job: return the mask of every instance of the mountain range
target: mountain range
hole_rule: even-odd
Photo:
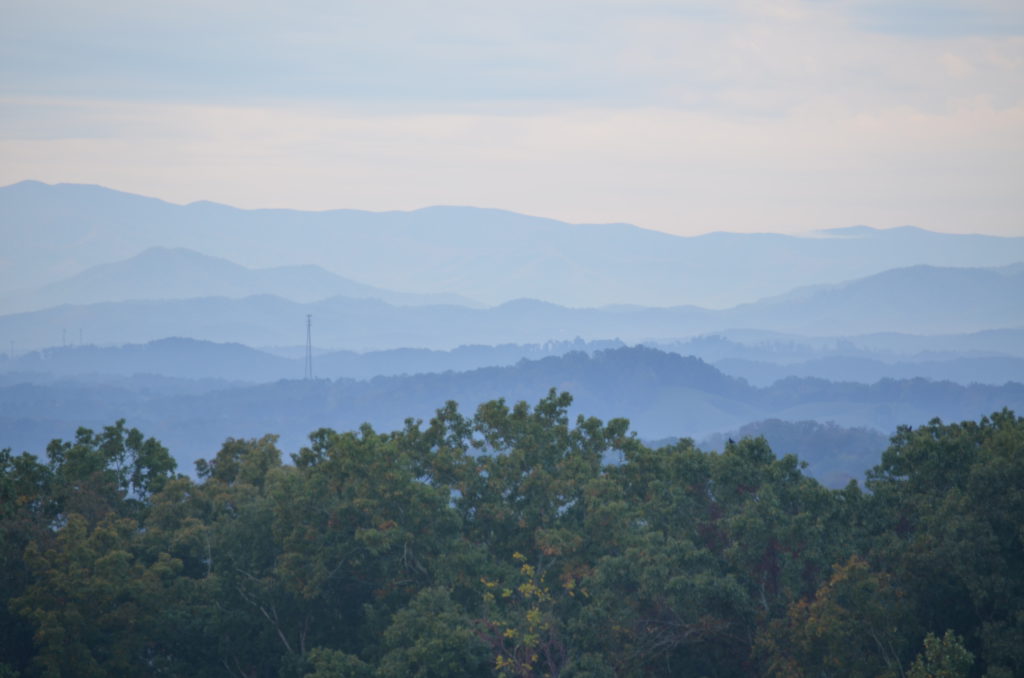
[[[258,383],[296,378],[304,374],[304,356],[288,357],[238,344],[228,344],[180,338],[167,338],[146,343],[112,347],[82,346],[57,347],[28,353],[11,360],[0,357],[0,380],[8,382],[44,382],[63,377],[98,379],[115,376],[156,375],[180,379],[216,379],[224,381]],[[471,345],[458,347],[449,351],[405,348],[360,353],[352,351],[317,352],[313,361],[315,375],[320,378],[368,379],[373,377],[469,370],[492,366],[511,365],[525,359],[537,359],[578,351],[589,352],[622,346],[622,342],[577,342],[548,342],[544,344],[508,344],[496,346]]]
[[[652,308],[632,306],[570,308],[530,299],[516,300],[486,309],[453,305],[397,306],[375,299],[336,297],[305,304],[267,295],[240,298],[212,297],[164,300],[144,300],[60,306],[43,310],[0,316],[0,336],[16,343],[20,354],[30,349],[66,344],[66,332],[80,330],[84,340],[99,345],[142,343],[174,336],[253,346],[296,345],[304,339],[306,315],[313,315],[315,343],[322,348],[364,350],[410,347],[448,349],[467,344],[541,343],[551,341],[616,339],[629,343],[676,339],[733,328],[744,328],[801,334],[841,336],[877,332],[924,334],[963,333],[1024,326],[1024,268],[966,269],[918,266],[886,272],[836,286],[817,287],[780,297],[720,310],[691,307]],[[167,261],[178,261],[178,253],[163,251]]]
[[[961,350],[947,355],[928,351],[898,355],[884,351],[871,351],[857,344],[870,342],[872,337],[847,337],[828,347],[816,348],[798,342],[807,338],[791,336],[788,344],[742,344],[719,337],[701,337],[671,345],[666,352],[698,357],[731,376],[741,377],[754,386],[766,386],[790,376],[863,383],[920,377],[968,385],[974,383],[1001,385],[1009,381],[1024,382],[1024,358],[1009,352],[980,353],[971,350],[978,337],[961,334],[959,346],[953,337],[946,337],[947,345]],[[138,375],[159,375],[167,378],[256,383],[298,378],[305,372],[304,355],[289,356],[236,344],[224,344],[184,338],[168,338],[141,344],[100,347],[93,345],[57,347],[27,353],[12,360],[0,355],[0,383],[47,383],[65,377],[101,381]],[[314,375],[321,378],[369,379],[374,377],[464,371],[487,367],[512,365],[524,359],[534,360],[579,351],[587,353],[624,346],[620,341],[586,342],[580,340],[539,344],[466,345],[448,351],[408,348],[364,352],[344,351],[316,352],[313,358]],[[1024,351],[1024,330],[1016,331],[1015,347]],[[930,337],[918,337],[926,347]]]
[[[811,472],[841,482],[875,463],[885,435],[901,424],[919,425],[932,418],[973,419],[1004,407],[1024,410],[1024,239],[942,234],[912,227],[878,230],[862,226],[821,230],[804,236],[718,233],[686,238],[624,224],[574,224],[498,210],[435,206],[409,212],[246,210],[206,202],[178,205],[95,186],[24,182],[0,189],[0,340],[11,349],[0,356],[0,445],[41,452],[51,437],[70,437],[78,426],[102,427],[121,417],[168,444],[186,470],[196,457],[212,455],[225,438],[279,433],[284,450],[298,449],[311,431],[326,426],[346,431],[366,422],[382,430],[402,426],[406,417],[426,417],[451,398],[469,410],[491,398],[536,401],[552,387],[575,394],[574,414],[630,418],[637,433],[649,441],[689,435],[715,445],[731,435],[765,434],[781,452],[798,451],[812,463]],[[315,379],[301,380],[307,317],[311,316]]]
[[[628,417],[639,436],[652,440],[669,437],[702,437],[739,428],[749,422],[769,420],[834,422],[839,427],[864,427],[888,433],[903,424],[918,426],[937,416],[949,421],[977,418],[1005,407],[1024,411],[1024,384],[1010,383],[1001,386],[963,385],[919,379],[882,381],[872,384],[835,383],[816,379],[786,378],[766,388],[754,387],[699,360],[640,346],[525,360],[511,366],[411,376],[378,377],[367,380],[287,380],[257,385],[210,384],[198,389],[188,381],[138,377],[101,381],[61,380],[45,384],[14,383],[0,386],[0,446],[40,453],[52,437],[71,437],[78,426],[101,427],[121,418],[167,444],[186,471],[197,457],[211,457],[227,437],[256,437],[268,433],[279,434],[285,452],[298,450],[312,431],[324,427],[350,431],[366,421],[381,431],[403,427],[406,417],[427,419],[448,400],[456,400],[465,412],[472,412],[479,403],[498,398],[536,402],[551,388],[568,391],[576,397],[572,412],[601,418]],[[856,476],[878,460],[857,457],[858,468],[830,461],[828,469]]]
[[[136,300],[160,300],[211,297],[240,298],[257,295],[271,295],[305,304],[336,296],[358,299],[377,299],[396,306],[441,304],[479,306],[477,302],[461,295],[401,293],[358,283],[313,265],[280,266],[260,269],[248,268],[220,258],[207,256],[187,249],[154,247],[126,260],[96,266],[64,279],[35,288],[18,290],[0,298],[0,314],[38,310],[65,304],[82,304]]]
[[[525,297],[572,307],[596,307],[615,304],[725,308],[788,292],[801,286],[837,283],[919,264],[940,267],[995,267],[1024,261],[1024,238],[940,234],[913,227],[879,230],[863,227],[827,229],[803,237],[771,234],[714,233],[685,238],[625,224],[573,224],[497,210],[462,207],[432,207],[409,212],[246,210],[206,202],[178,205],[95,186],[25,182],[0,188],[0,295],[50,284],[96,266],[129,258],[152,247],[187,248],[253,268],[314,265],[364,285],[390,290],[464,295],[490,306]]]

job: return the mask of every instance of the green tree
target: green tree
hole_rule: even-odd
[[[489,664],[490,654],[467,612],[452,600],[447,590],[439,587],[429,587],[419,592],[408,605],[395,614],[383,637],[383,655],[376,675],[382,678],[467,678],[490,675]]]
[[[56,538],[49,546],[40,546],[34,542],[26,549],[25,558],[34,578],[22,596],[11,601],[12,608],[33,622],[36,651],[32,664],[39,675],[47,677],[69,676],[162,675],[172,663],[154,622],[174,600],[174,584],[182,563],[162,553],[155,562],[147,563],[135,555],[138,524],[133,519],[110,516],[92,528],[80,515],[71,514]]]
[[[845,564],[835,566],[833,577],[808,600],[800,600],[792,604],[786,617],[772,621],[759,635],[757,645],[766,667],[766,674],[798,678],[806,676],[841,676],[871,678],[902,678],[907,663],[908,637],[914,637],[917,629],[903,592],[893,585],[891,576],[871,570],[867,562],[854,556]]]
[[[374,674],[373,668],[355,656],[329,648],[318,647],[311,650],[308,660],[311,667],[310,671],[306,673],[304,678],[372,678]]]
[[[924,649],[915,660],[908,673],[908,678],[968,678],[974,659],[972,654],[963,646],[963,639],[954,634],[951,630],[947,630],[941,639],[929,632],[926,636],[924,642]]]
[[[915,616],[933,633],[950,629],[963,636],[965,644],[978,660],[980,671],[993,675],[1024,675],[1024,569],[1024,459],[1024,420],[1005,410],[977,421],[946,425],[937,419],[918,429],[900,428],[878,466],[869,473],[868,486],[873,493],[867,508],[876,535],[872,542],[872,558],[901,582],[914,606]]]
[[[52,494],[53,473],[32,454],[12,455],[10,449],[0,450],[0,570],[3,574],[0,578],[0,646],[5,664],[13,671],[26,670],[33,655],[32,626],[28,620],[17,614],[7,603],[23,594],[33,579],[24,558],[24,551],[29,543],[47,544],[53,541],[55,534],[52,527],[60,509]]]
[[[121,419],[98,434],[84,427],[77,430],[74,441],[53,440],[47,447],[48,462],[54,477],[54,495],[64,513],[78,513],[95,525],[109,512],[137,516],[145,508],[148,498],[163,487],[174,475],[176,463],[168,450],[153,438],[145,438],[137,428],[125,429],[125,420]]]

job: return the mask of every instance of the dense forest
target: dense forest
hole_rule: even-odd
[[[46,457],[0,452],[1,676],[234,676],[240,678],[358,676],[853,676],[1010,678],[1024,673],[1024,420],[1006,409],[979,421],[900,428],[864,483],[832,491],[807,475],[796,456],[776,457],[763,437],[728,441],[720,453],[701,452],[687,439],[654,449],[631,434],[626,419],[569,418],[570,395],[553,391],[535,406],[489,401],[468,417],[451,401],[427,423],[411,420],[395,432],[317,430],[287,464],[273,437],[227,440],[214,458],[197,462],[195,478],[179,474],[169,450],[123,421],[48,445]]]

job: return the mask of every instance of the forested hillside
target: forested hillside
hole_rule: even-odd
[[[936,416],[949,420],[971,419],[1002,408],[1024,410],[1024,384],[964,386],[922,379],[884,380],[871,384],[837,383],[816,379],[789,378],[758,389],[699,360],[643,347],[623,348],[584,353],[578,352],[463,372],[385,377],[362,380],[287,380],[255,385],[237,385],[213,381],[179,380],[141,376],[103,380],[62,380],[37,384],[14,382],[0,386],[0,440],[17,451],[39,449],[55,436],[70,436],[79,424],[97,428],[123,416],[172,447],[179,462],[190,466],[195,459],[212,455],[227,436],[259,437],[267,433],[279,434],[282,448],[289,453],[302,446],[309,431],[325,425],[344,430],[367,422],[384,431],[399,427],[407,417],[429,420],[438,403],[454,400],[470,408],[495,398],[534,401],[553,387],[572,392],[577,399],[571,414],[583,413],[604,418],[629,417],[639,436],[649,440],[673,436],[699,439],[767,419],[833,421],[843,427],[869,427],[886,434],[902,423],[921,425]],[[808,456],[810,472],[820,479],[819,468],[858,477],[877,462],[879,448],[872,446],[851,457],[836,457],[830,447]]]
[[[931,347],[940,337],[921,335],[889,335],[910,345],[900,350],[870,346],[871,336],[823,339],[762,333],[744,343],[731,341],[719,336],[699,336],[684,342],[653,344],[654,348],[681,355],[698,357],[730,375],[740,377],[757,386],[767,386],[790,375],[870,384],[886,378],[902,379],[920,377],[966,384],[977,383],[1000,385],[1010,381],[1024,382],[1024,330],[983,333],[999,336],[984,346],[981,334],[947,336],[941,351]],[[0,383],[38,383],[69,376],[96,379],[143,374],[177,378],[261,382],[294,378],[304,373],[304,347],[280,347],[263,351],[239,344],[225,344],[182,338],[167,338],[146,343],[116,346],[72,345],[28,352],[15,358],[0,354]],[[590,354],[599,350],[626,346],[621,340],[590,341],[576,340],[528,344],[464,345],[445,351],[417,348],[407,348],[358,352],[313,350],[314,373],[317,377],[366,379],[374,377],[471,370],[485,367],[513,365],[523,359],[533,360],[578,351]]]
[[[686,440],[656,449],[641,444],[623,419],[568,418],[571,396],[553,391],[535,406],[489,401],[468,418],[451,402],[424,426],[411,421],[397,432],[320,430],[285,464],[274,436],[226,441],[216,456],[197,464],[197,479],[179,475],[168,449],[122,422],[48,445],[46,457],[0,453],[1,676],[381,677],[416,676],[985,676],[1007,678],[1024,673],[1024,420],[1005,410],[975,422],[900,428],[863,488],[827,489],[805,474],[797,457],[777,458],[762,438],[727,443],[721,453],[703,453]]]
[[[827,486],[837,488],[845,486],[849,481],[860,477],[859,469],[866,469],[875,465],[888,445],[889,437],[877,430],[864,427],[841,427],[833,421],[822,423],[808,420],[795,422],[770,419],[745,425],[736,430],[711,436],[700,442],[701,449],[721,451],[727,446],[729,440],[751,437],[763,437],[778,454],[793,454],[809,465],[805,471]]]

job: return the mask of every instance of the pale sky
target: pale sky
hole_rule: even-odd
[[[405,209],[441,204],[494,207],[578,222],[626,222],[682,235],[718,230],[794,232],[861,224],[882,228],[911,224],[937,231],[1024,235],[1024,4],[1021,0],[747,1],[594,0],[218,1],[5,0],[0,8],[0,186],[27,179],[98,184],[181,203],[204,199],[245,207]]]

